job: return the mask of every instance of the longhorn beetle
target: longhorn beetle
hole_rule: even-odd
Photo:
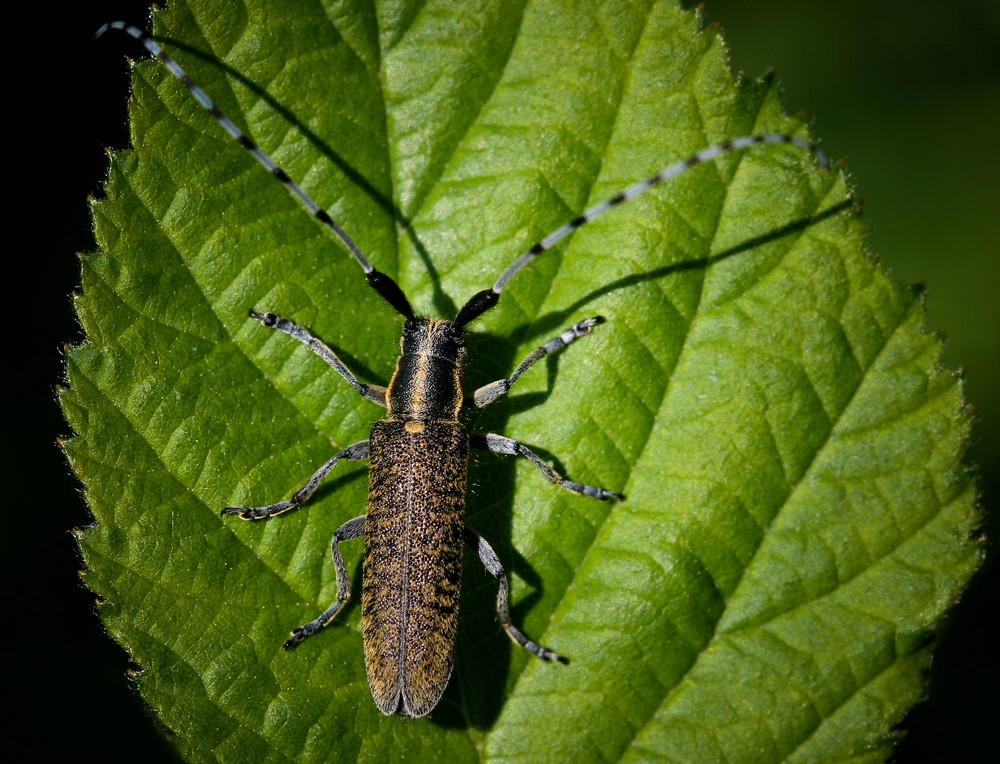
[[[324,463],[289,500],[261,507],[226,507],[221,515],[235,514],[246,520],[262,520],[296,509],[310,499],[322,481],[343,459],[370,461],[368,511],[337,528],[331,544],[338,586],[336,601],[314,620],[294,630],[284,646],[288,650],[331,623],[350,598],[350,581],[338,544],[364,536],[362,591],[362,627],[367,674],[374,699],[382,714],[421,717],[433,711],[444,691],[453,668],[458,615],[463,542],[473,545],[488,572],[500,582],[496,606],[500,624],[513,641],[544,661],[568,662],[562,655],[531,640],[511,622],[506,574],[491,544],[463,524],[469,444],[500,454],[525,456],[552,484],[581,495],[605,501],[625,498],[617,492],[565,479],[525,445],[496,433],[469,436],[459,418],[463,407],[462,368],[465,358],[465,327],[497,304],[504,288],[529,263],[592,220],[662,182],[727,153],[763,144],[790,144],[810,151],[824,167],[828,161],[816,144],[791,135],[761,134],[739,137],[714,145],[670,166],[584,212],[538,242],[509,266],[492,287],[474,294],[451,321],[416,316],[402,290],[392,278],[375,269],[350,236],[245,133],[230,120],[155,40],[138,28],[116,20],[97,31],[120,30],[135,38],[179,80],[203,108],[347,248],[364,272],[370,286],[404,318],[400,357],[387,387],[359,382],[334,351],[305,328],[273,313],[250,310],[250,317],[303,343],[326,362],[362,396],[386,408],[386,417],[373,425],[369,439],[349,446]],[[502,397],[533,364],[590,333],[605,318],[597,316],[581,321],[530,353],[510,375],[476,389],[471,406],[481,409]]]

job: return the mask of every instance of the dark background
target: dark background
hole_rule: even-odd
[[[63,377],[62,345],[83,340],[67,296],[79,285],[76,252],[94,249],[86,197],[98,194],[108,165],[103,147],[126,148],[127,56],[137,53],[123,36],[92,41],[93,32],[107,20],[122,19],[146,26],[144,2],[75,3],[51,18],[14,18],[8,25],[8,79],[6,153],[15,160],[7,194],[22,206],[9,220],[24,234],[8,261],[14,305],[8,307],[6,322],[17,352],[6,363],[8,426],[3,460],[8,578],[16,597],[6,619],[15,712],[7,718],[37,760],[58,752],[105,761],[171,761],[174,755],[128,686],[128,657],[105,633],[77,576],[80,562],[70,530],[90,521],[78,489],[53,441],[68,432],[54,399],[54,387]],[[809,111],[827,152],[845,156],[865,205],[870,245],[898,280],[928,282],[929,328],[948,330],[947,364],[966,369],[967,395],[978,413],[969,459],[981,466],[984,506],[994,506],[1000,493],[1000,300],[994,295],[1000,276],[1000,8],[996,0],[963,0],[939,5],[855,0],[751,3],[732,0],[706,0],[706,20],[723,24],[735,68],[756,76],[777,65],[789,112]],[[898,750],[898,761],[979,761],[996,752],[997,694],[997,572],[988,559],[962,600],[940,628],[941,643],[930,676],[930,698],[913,711],[905,724],[911,731]],[[988,536],[996,536],[996,513],[983,527]]]

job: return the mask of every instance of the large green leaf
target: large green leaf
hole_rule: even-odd
[[[381,717],[367,693],[357,606],[291,654],[280,647],[290,629],[316,616],[336,595],[328,545],[337,525],[364,511],[365,470],[343,466],[310,507],[263,524],[219,518],[221,507],[286,499],[334,450],[361,439],[380,413],[304,347],[247,319],[247,308],[273,309],[315,329],[363,379],[384,383],[393,369],[401,320],[365,284],[357,264],[153,61],[134,68],[133,149],[113,156],[105,200],[93,206],[100,251],[85,257],[78,310],[90,342],[72,350],[63,405],[77,436],[66,447],[98,523],[80,536],[88,574],[107,627],[144,669],[137,682],[145,700],[192,760],[509,760],[513,761],[885,759],[908,708],[922,695],[930,631],[976,567],[974,487],[958,461],[968,427],[957,378],[938,367],[939,343],[923,331],[920,298],[895,287],[866,252],[842,172],[823,170],[801,149],[768,147],[729,156],[697,169],[600,219],[517,276],[496,308],[474,325],[467,390],[507,374],[525,353],[576,320],[602,313],[609,323],[521,381],[512,396],[469,424],[534,444],[574,477],[628,494],[613,506],[556,490],[528,465],[483,454],[472,467],[468,522],[489,538],[512,573],[516,621],[573,660],[569,666],[542,664],[509,644],[494,621],[495,584],[469,555],[455,676],[438,710],[419,722]],[[240,4],[217,1],[174,3],[155,17],[155,32],[205,89],[353,235],[378,268],[397,277],[419,310],[448,317],[532,243],[589,205],[710,143],[759,131],[806,132],[800,121],[785,118],[773,83],[733,82],[720,36],[671,3],[597,4],[469,2]],[[344,545],[356,588],[361,544]]]

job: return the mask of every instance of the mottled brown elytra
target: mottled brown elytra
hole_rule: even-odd
[[[815,144],[794,136],[770,133],[738,137],[705,149],[666,168],[583,213],[538,242],[507,268],[493,286],[474,295],[452,321],[417,317],[396,281],[375,269],[350,236],[233,123],[147,33],[123,22],[113,22],[99,30],[120,29],[139,41],[181,81],[200,104],[346,246],[365,273],[369,284],[405,319],[399,360],[387,387],[361,383],[330,348],[304,328],[273,313],[250,311],[250,317],[303,343],[324,360],[360,394],[386,408],[385,418],[373,425],[369,439],[351,445],[327,461],[290,500],[262,507],[226,507],[221,515],[236,514],[247,520],[262,520],[302,506],[341,459],[370,461],[368,512],[345,523],[333,535],[332,550],[338,585],[337,600],[316,619],[294,630],[284,647],[290,649],[331,623],[350,598],[350,580],[338,546],[342,541],[365,537],[362,584],[362,624],[366,667],[373,698],[383,714],[417,717],[430,713],[440,700],[452,673],[458,618],[463,544],[472,544],[486,568],[500,582],[496,606],[500,624],[513,641],[545,661],[568,662],[560,654],[531,640],[510,622],[507,575],[490,544],[463,524],[469,444],[500,454],[525,456],[552,484],[602,501],[625,498],[617,492],[565,479],[523,444],[498,434],[468,435],[459,417],[463,407],[462,368],[465,358],[465,327],[497,303],[506,284],[531,261],[592,220],[663,181],[728,152],[764,144],[791,144],[811,151],[824,166],[826,158]],[[470,406],[480,409],[499,399],[535,362],[584,336],[605,320],[599,316],[583,320],[529,354],[510,376],[476,389]]]

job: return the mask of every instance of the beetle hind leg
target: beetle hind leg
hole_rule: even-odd
[[[336,601],[316,619],[294,630],[290,639],[285,642],[284,647],[288,651],[294,648],[305,639],[330,624],[350,599],[351,595],[350,579],[347,573],[344,561],[339,549],[340,542],[359,538],[364,536],[364,525],[366,516],[362,515],[351,520],[341,526],[335,533],[331,544],[334,561],[338,589]]]
[[[501,626],[513,642],[532,653],[541,660],[568,664],[569,660],[555,651],[532,640],[513,624],[510,617],[509,596],[509,587],[505,571],[498,557],[492,547],[483,537],[466,527],[465,534],[467,542],[477,550],[478,555],[488,572],[499,581],[499,589],[496,602],[497,615]]]

